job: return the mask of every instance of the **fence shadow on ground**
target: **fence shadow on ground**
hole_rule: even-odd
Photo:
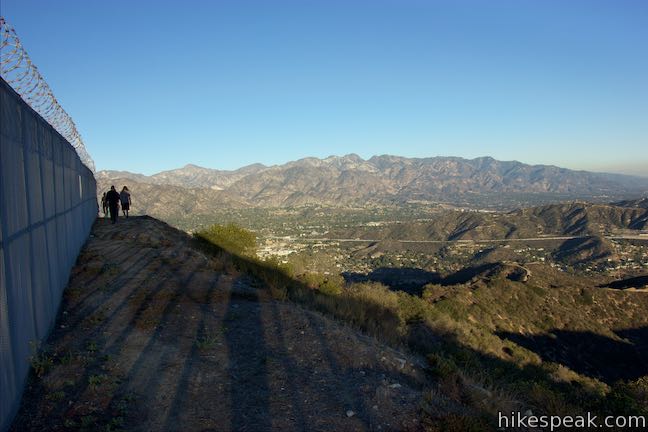
[[[210,270],[199,253],[176,243],[170,251],[158,246],[134,248],[132,242],[123,246],[84,250],[68,287],[57,325],[48,342],[49,349],[41,353],[34,363],[43,361],[44,369],[34,369],[21,409],[13,424],[13,430],[49,430],[53,429],[104,430],[120,429],[149,430],[310,430],[323,427],[322,421],[334,421],[332,427],[342,430],[372,429],[380,420],[357,383],[369,376],[415,386],[421,384],[395,370],[381,366],[380,359],[372,358],[373,365],[356,365],[344,362],[335,350],[326,323],[316,315],[304,312],[301,327],[309,337],[309,346],[316,350],[321,379],[312,378],[310,369],[295,352],[299,347],[286,304],[274,301],[267,293],[267,287],[245,274],[242,256],[236,259],[242,275]],[[114,245],[131,237],[128,230],[151,220],[134,217],[120,225],[125,234],[114,238],[109,227],[95,226],[95,236],[106,245]],[[354,412],[353,418],[347,418],[345,411]]]
[[[458,341],[454,335],[422,321],[403,322],[397,311],[370,299],[323,293],[308,287],[276,266],[243,256],[230,254],[205,240],[178,235],[171,248],[153,245],[100,248],[99,258],[92,253],[92,242],[85,253],[106,263],[98,273],[80,271],[71,279],[56,329],[49,340],[51,364],[40,373],[35,369],[12,430],[76,429],[81,430],[312,430],[316,429],[373,430],[385,421],[385,413],[375,410],[365,382],[397,383],[434,397],[408,401],[416,410],[402,412],[447,430],[461,430],[476,425],[489,430],[494,413],[474,401],[475,389],[461,382],[469,374],[480,375],[486,388],[527,383],[542,387],[548,394],[545,410],[554,414],[574,408],[577,400],[593,409],[606,409],[618,413],[627,408],[609,404],[607,409],[600,397],[566,383],[558,383],[539,365],[520,366],[504,357],[479,352]],[[355,363],[353,355],[341,356],[339,344],[352,343],[338,338],[324,319],[306,310],[320,311],[395,346],[407,347],[413,352],[431,356],[422,379],[387,365],[370,353],[366,363]],[[143,225],[172,230],[157,220],[135,217],[122,224],[122,242]],[[111,244],[110,228],[94,227],[98,240]],[[630,339],[645,340],[645,328],[622,336]],[[306,309],[300,314],[290,315],[295,306],[274,299],[290,300]],[[194,248],[198,248],[210,257],[207,263]],[[314,353],[310,364],[303,353]],[[228,271],[229,262],[237,270]]]

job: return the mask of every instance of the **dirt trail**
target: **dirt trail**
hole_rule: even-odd
[[[46,346],[47,352],[32,361],[39,376],[33,375],[12,430],[253,431],[276,430],[286,431],[419,430],[420,407],[425,379],[420,360],[393,350],[330,319],[288,303],[274,300],[248,277],[226,269],[191,246],[188,236],[153,218],[135,217],[112,224],[99,220],[74,269],[55,328]]]

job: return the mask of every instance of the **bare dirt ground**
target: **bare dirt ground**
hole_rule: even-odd
[[[32,358],[33,373],[12,430],[246,431],[282,430],[291,431],[422,430],[420,408],[426,381],[421,359],[394,350],[333,320],[286,302],[274,300],[250,278],[192,248],[188,236],[150,217],[133,217],[114,224],[99,219],[72,273],[56,326],[42,354]]]

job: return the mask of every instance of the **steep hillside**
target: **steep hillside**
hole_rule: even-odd
[[[11,431],[50,430],[140,430],[144,431],[193,430],[241,431],[286,430],[423,430],[425,390],[431,382],[424,372],[425,361],[413,355],[393,349],[346,326],[286,302],[275,300],[259,281],[239,272],[227,257],[212,258],[197,250],[188,236],[155,219],[144,217],[120,220],[116,226],[99,220],[74,269],[55,328],[45,347],[32,358],[33,372],[20,410]],[[470,410],[439,395],[436,414],[441,416]]]
[[[586,274],[569,271],[539,261],[522,264],[512,262],[487,262],[442,274],[401,265],[377,268],[368,273],[344,274],[345,282],[333,274],[295,273],[275,261],[261,262],[245,258],[238,260],[245,270],[265,281],[287,298],[354,324],[384,339],[404,344],[427,355],[431,371],[442,380],[436,391],[453,393],[455,400],[469,401],[474,408],[495,415],[499,411],[523,410],[527,405],[535,412],[563,415],[583,410],[602,414],[627,412],[648,413],[648,346],[644,343],[648,329],[646,277],[642,276],[613,281],[612,276],[593,272]],[[599,238],[589,237],[572,245],[573,257],[586,249],[598,254],[605,246]],[[208,230],[198,234],[200,238],[223,247],[226,243],[211,235]],[[465,424],[455,430],[485,430]],[[514,400],[503,396],[510,392],[516,395]],[[323,297],[311,295],[310,289]],[[440,430],[454,430],[443,426]]]
[[[578,277],[541,264],[492,263],[462,270],[425,286],[420,294],[409,294],[400,289],[398,278],[386,286],[370,281],[339,286],[333,276],[293,275],[274,261],[265,262],[248,255],[232,255],[200,235],[194,239],[150,217],[121,219],[116,226],[99,219],[73,271],[56,326],[46,345],[31,358],[33,372],[19,413],[11,430],[342,430],[422,430],[435,431],[496,430],[497,412],[532,411],[538,414],[565,415],[576,413],[648,415],[648,348],[646,340],[648,297],[640,290],[601,284],[600,276]],[[395,346],[410,348],[410,352],[392,349],[369,334]],[[623,283],[646,284],[644,278]]]

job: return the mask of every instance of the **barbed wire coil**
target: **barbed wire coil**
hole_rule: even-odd
[[[0,16],[0,75],[23,99],[30,106],[37,112],[51,125],[74,147],[82,162],[95,173],[95,164],[88,152],[73,120],[61,106],[49,86],[33,63],[20,41],[13,27],[7,23],[4,18]]]

